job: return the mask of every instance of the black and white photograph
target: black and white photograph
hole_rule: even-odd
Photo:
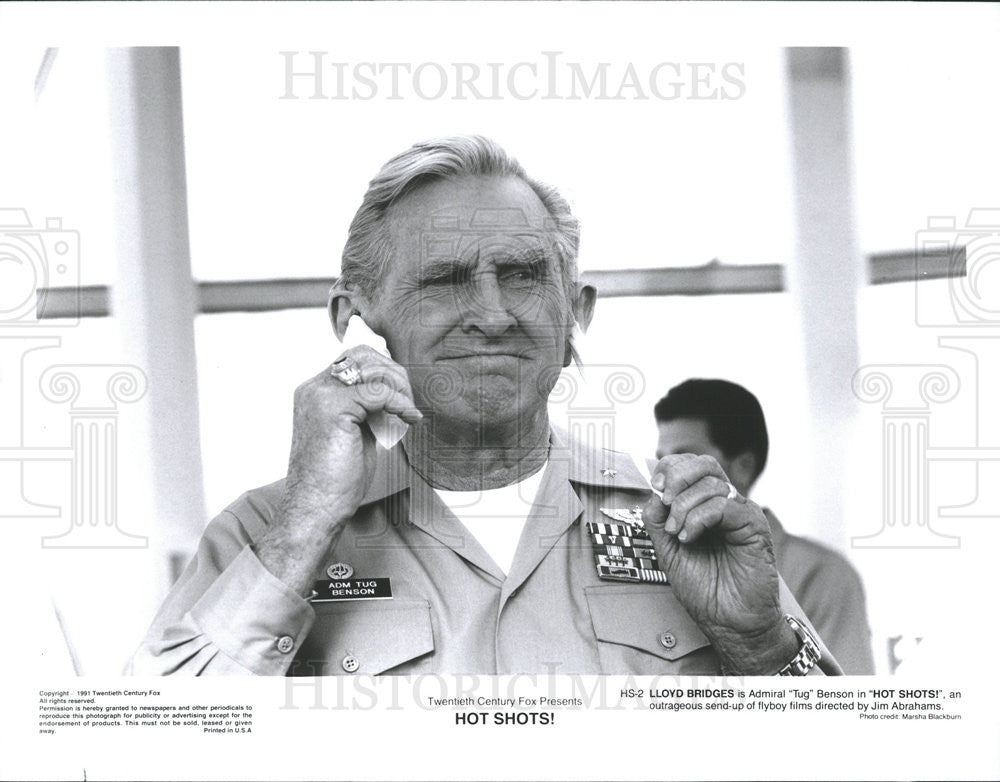
[[[991,614],[1000,525],[1000,94],[1000,5],[967,3],[349,2],[64,3],[0,3],[0,502],[6,541],[0,566],[10,636],[3,656],[3,779],[992,779],[1000,775],[1000,681],[988,662],[1000,636]],[[610,735],[653,751],[606,750]]]

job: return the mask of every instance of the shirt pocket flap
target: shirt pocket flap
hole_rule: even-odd
[[[668,587],[620,584],[585,587],[585,592],[595,633],[598,640],[632,647],[664,659],[672,661],[710,644],[708,640]]]
[[[429,602],[422,600],[402,600],[394,598],[386,601],[350,601],[313,604],[316,611],[316,623],[310,633],[309,640],[317,642],[315,652],[323,658],[328,673],[379,674],[435,650]]]

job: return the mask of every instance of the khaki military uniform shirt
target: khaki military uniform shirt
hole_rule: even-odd
[[[771,531],[777,569],[800,605],[834,654],[847,675],[870,675],[875,673],[871,634],[867,618],[865,592],[860,576],[850,562],[838,552],[817,542],[787,532],[769,509],[765,508]]]
[[[458,673],[505,674],[524,673],[719,674],[719,657],[666,584],[613,582],[599,579],[586,521],[607,521],[600,508],[628,508],[646,502],[650,486],[625,454],[589,448],[554,430],[546,470],[506,577],[474,538],[409,465],[402,446],[379,452],[376,474],[361,506],[332,546],[316,579],[327,580],[326,567],[335,564],[349,565],[356,579],[389,579],[392,598],[310,603],[265,569],[250,547],[275,515],[283,490],[282,481],[244,494],[210,523],[194,558],[169,595],[131,664],[133,674],[249,674],[292,675]],[[782,602],[787,613],[804,616],[782,582]],[[829,672],[837,672],[836,663],[824,653]]]

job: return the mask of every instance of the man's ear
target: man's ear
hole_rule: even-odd
[[[581,284],[578,290],[576,299],[573,305],[573,313],[576,321],[583,333],[586,333],[593,316],[597,297],[597,289],[593,285],[585,284]]]
[[[338,283],[331,288],[328,301],[328,315],[338,340],[342,342],[351,316],[358,313],[355,293],[342,287]]]
[[[578,367],[582,366],[581,358],[579,352],[578,347],[575,343],[575,335],[585,333],[592,319],[597,295],[595,286],[583,284],[578,287],[576,298],[572,305],[573,322],[568,336],[563,363],[563,367],[568,367],[574,360]]]

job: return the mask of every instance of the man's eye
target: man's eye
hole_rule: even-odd
[[[508,284],[524,284],[531,283],[537,280],[539,276],[539,271],[536,267],[526,266],[504,270],[500,275],[501,282]]]

